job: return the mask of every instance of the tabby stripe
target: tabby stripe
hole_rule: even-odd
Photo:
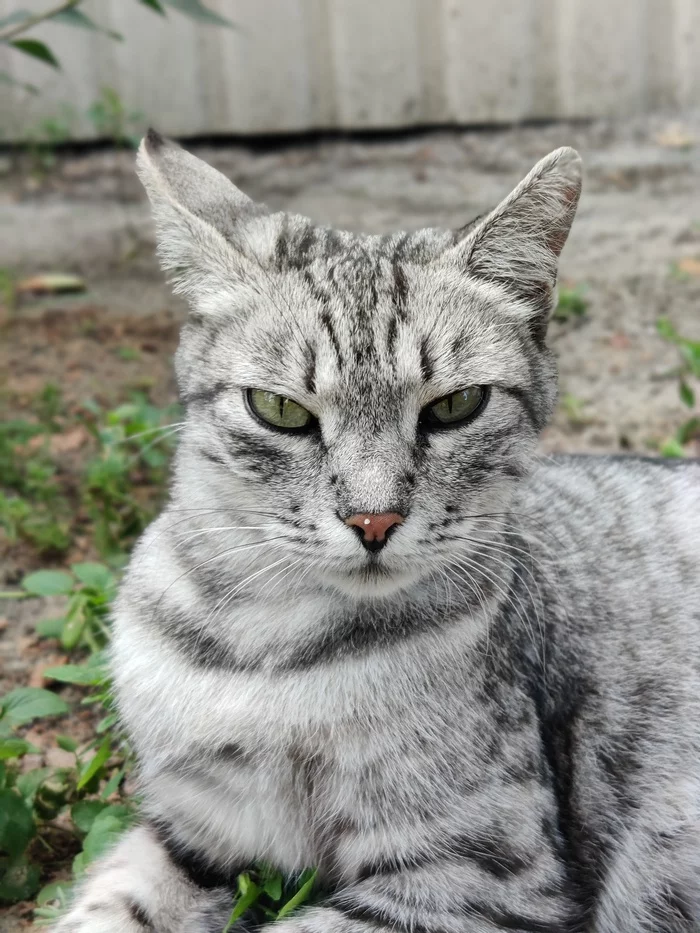
[[[439,927],[429,927],[416,922],[413,918],[407,923],[401,922],[398,918],[388,915],[386,911],[366,905],[349,905],[340,900],[331,899],[328,904],[349,919],[364,923],[374,927],[390,928],[393,933],[448,933]]]
[[[542,921],[507,911],[498,910],[476,902],[467,901],[462,903],[462,907],[467,916],[477,917],[491,923],[500,931],[509,930],[517,931],[517,933],[566,933],[567,921]]]
[[[200,852],[183,845],[175,840],[170,825],[160,820],[155,820],[150,823],[159,840],[165,849],[172,863],[185,874],[194,885],[205,890],[209,890],[219,887],[230,886],[245,866],[226,869],[214,865]]]
[[[359,869],[359,878],[363,880],[376,875],[388,875],[443,862],[449,862],[459,859],[467,860],[475,864],[483,870],[499,878],[511,877],[525,871],[530,863],[519,855],[501,845],[492,837],[476,837],[465,834],[462,834],[440,842],[439,851],[428,850],[404,856],[398,856],[366,864]]]
[[[420,359],[421,373],[424,381],[427,382],[431,379],[434,373],[434,364],[430,356],[428,348],[428,338],[424,337],[421,342],[420,351]]]
[[[324,310],[321,312],[320,319],[320,323],[327,333],[337,358],[338,364],[342,366],[343,357],[340,343],[333,324],[331,317],[328,312]]]
[[[236,387],[232,383],[219,381],[210,387],[193,392],[182,396],[182,402],[186,405],[197,403],[210,403],[226,392],[230,391]]]
[[[202,457],[217,465],[222,466],[226,466],[227,464],[224,458],[221,457],[217,454],[205,449],[200,449],[199,452]]]
[[[150,917],[144,908],[134,900],[127,900],[127,908],[130,918],[140,927],[144,930],[151,931],[155,931],[155,927]]]
[[[531,402],[527,392],[521,388],[509,386],[499,386],[501,390],[518,401],[525,412],[529,420],[533,427],[539,430],[543,425],[542,419],[540,418]]]

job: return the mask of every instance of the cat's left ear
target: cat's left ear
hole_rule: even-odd
[[[485,282],[496,284],[527,304],[538,317],[544,317],[544,326],[551,310],[556,282],[559,256],[568,236],[581,192],[581,159],[575,150],[565,147],[554,151],[540,161],[512,192],[490,213],[466,230],[462,239],[443,256],[446,260],[456,262],[468,275]]]

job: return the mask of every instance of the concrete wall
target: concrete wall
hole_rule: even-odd
[[[116,88],[129,109],[139,111],[163,131],[175,135],[247,134],[332,128],[365,129],[436,124],[476,124],[542,118],[624,115],[655,109],[697,106],[700,102],[700,0],[206,0],[210,6],[237,22],[237,30],[198,25],[175,11],[164,20],[133,0],[89,0],[85,8],[95,19],[125,35],[124,43],[62,25],[45,25],[35,33],[49,42],[65,65],[61,74],[0,46],[0,69],[42,88],[36,99],[0,84],[0,135],[22,139],[45,114],[54,115],[68,102],[64,117],[77,137],[91,138],[96,129],[83,115],[104,84]],[[0,18],[16,8],[43,9],[50,0],[0,0]]]

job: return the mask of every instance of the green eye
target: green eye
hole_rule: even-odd
[[[304,408],[293,400],[278,394],[258,389],[247,389],[246,398],[250,409],[260,420],[277,429],[288,431],[300,431],[309,427],[313,421],[313,416]]]
[[[488,396],[487,387],[477,386],[471,386],[449,395],[426,407],[421,414],[421,423],[426,427],[431,427],[435,428],[456,426],[476,416],[484,406]]]

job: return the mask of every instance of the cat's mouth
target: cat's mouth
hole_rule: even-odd
[[[348,595],[359,597],[376,597],[389,596],[419,581],[419,574],[403,566],[402,568],[388,566],[378,560],[378,555],[369,555],[366,562],[357,566],[330,568],[325,571],[324,575],[328,582]]]

